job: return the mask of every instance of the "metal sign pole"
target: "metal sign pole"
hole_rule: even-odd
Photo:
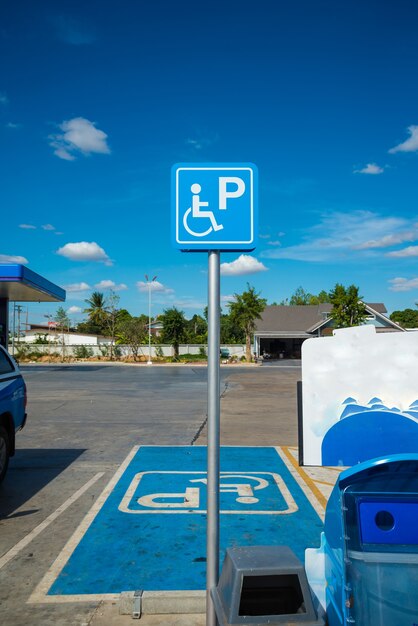
[[[208,252],[208,405],[207,470],[207,549],[206,598],[206,626],[214,626],[218,624],[210,593],[212,588],[217,585],[219,573],[219,482],[220,460],[220,313],[220,250],[216,250]]]

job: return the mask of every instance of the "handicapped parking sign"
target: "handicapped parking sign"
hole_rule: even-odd
[[[172,210],[173,242],[175,247],[185,251],[196,250],[205,251],[212,250],[251,251],[256,247],[257,209],[257,167],[252,164],[178,164],[172,167]]]

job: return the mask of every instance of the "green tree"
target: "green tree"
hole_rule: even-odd
[[[125,317],[125,319],[119,320],[117,329],[118,337],[123,344],[130,346],[134,359],[137,362],[140,346],[146,342],[145,341],[148,335],[147,321],[142,318],[145,316],[135,317],[130,316],[129,318]]]
[[[220,342],[223,344],[240,344],[245,343],[245,333],[244,329],[237,325],[232,319],[230,314],[221,313],[220,320]]]
[[[230,312],[224,314],[220,307],[220,344],[240,344],[245,343],[245,334],[244,330],[235,323],[231,318]],[[207,321],[208,318],[208,307],[206,306],[204,310],[204,316]]]
[[[109,296],[105,301],[105,305],[104,312],[105,310],[104,326],[111,338],[110,351],[110,360],[113,360],[115,352],[115,349],[114,349],[117,331],[118,317],[121,309],[117,309],[120,298],[113,290],[110,290]]]
[[[70,320],[64,308],[63,307],[59,307],[56,312],[54,319],[56,325],[57,331],[61,332],[62,359],[63,361],[65,357],[65,332],[69,333]]]
[[[330,301],[330,294],[324,290],[321,290],[318,295],[312,295],[310,299],[309,304],[314,304],[329,303]]]
[[[118,314],[118,325],[123,322],[127,320],[132,319],[132,316],[127,309],[119,309]]]
[[[54,319],[59,330],[68,330],[70,324],[70,320],[68,315],[63,307],[59,307],[56,312]]]
[[[246,358],[247,362],[251,362],[251,336],[255,328],[255,321],[260,318],[266,306],[266,299],[259,297],[259,293],[255,293],[255,288],[251,286],[247,282],[247,290],[240,294],[234,294],[234,301],[228,304],[230,312],[231,321],[239,328],[243,330],[245,334],[246,344]]]
[[[303,287],[299,286],[291,297],[289,303],[289,305],[293,306],[298,305],[306,305],[310,304],[310,300],[314,297],[309,293],[304,290]]]
[[[201,315],[195,314],[190,320],[186,320],[186,340],[191,343],[206,343],[207,339],[207,322]]]
[[[163,314],[158,319],[163,322],[162,341],[165,343],[170,343],[174,349],[174,357],[177,361],[179,354],[179,344],[186,339],[186,329],[187,323],[183,311],[179,311],[176,307],[172,307],[172,308],[164,310]]]
[[[390,315],[390,319],[400,325],[404,328],[418,328],[418,310],[408,308],[404,310],[396,310]]]
[[[100,335],[103,334],[103,330],[102,326],[99,326],[91,321],[92,320],[88,319],[85,321],[81,322],[77,324],[76,328],[79,333],[86,334]]]
[[[305,291],[303,287],[299,286],[289,300],[284,300],[279,303],[285,305],[316,305],[322,303],[328,303],[330,297],[329,293],[324,290],[320,291],[319,295],[315,295]]]
[[[102,334],[105,332],[105,327],[107,315],[106,305],[106,301],[105,297],[103,293],[95,291],[91,294],[90,298],[84,301],[89,305],[85,310],[84,308],[84,313],[87,313],[89,321],[94,325],[99,328]]]
[[[363,324],[367,316],[366,308],[359,295],[359,288],[352,284],[347,288],[342,285],[337,283],[329,295],[329,300],[333,307],[331,314],[336,328],[341,328],[354,326]]]

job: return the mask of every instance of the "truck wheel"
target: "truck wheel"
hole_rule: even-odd
[[[9,460],[10,446],[9,441],[9,437],[7,431],[0,425],[0,484],[5,476],[7,471]]]

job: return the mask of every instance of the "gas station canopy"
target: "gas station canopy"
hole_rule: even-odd
[[[54,302],[65,301],[66,294],[64,290],[21,264],[7,264],[5,265],[0,265],[0,299],[6,299],[10,301],[23,302]]]

